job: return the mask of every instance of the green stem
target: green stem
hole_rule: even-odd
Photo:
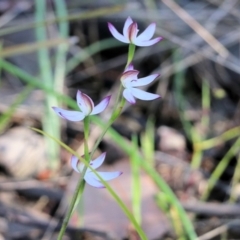
[[[81,186],[84,181],[83,182],[84,176],[85,175],[81,174],[80,179],[76,188],[71,202],[67,213],[64,219],[58,236],[57,240],[62,240],[63,237],[65,232],[71,216],[75,205],[75,203],[78,197],[79,193],[79,189],[81,189]]]
[[[231,191],[229,201],[230,203],[234,203],[237,199],[237,196],[235,192],[236,186],[239,184],[240,180],[240,155],[238,154],[237,160],[237,164],[234,171],[234,175],[233,176],[231,186],[232,184]]]
[[[57,105],[57,98],[52,95],[46,95],[45,100],[44,112],[42,121],[43,123],[43,129],[47,132],[49,132],[57,138],[61,137],[60,136],[60,122],[59,118],[50,108]],[[38,49],[38,58],[40,73],[42,84],[52,89],[53,89],[53,78],[49,53],[48,49]],[[49,159],[49,166],[54,172],[59,165],[59,154],[60,150],[58,145],[54,142],[48,140],[50,139],[46,139],[47,145],[49,146],[47,149],[47,155]],[[42,22],[46,17],[46,10],[47,4],[46,0],[36,1],[36,7],[35,16],[36,22]],[[38,42],[47,41],[47,31],[44,25],[35,30],[36,37]]]
[[[126,67],[132,62],[135,52],[135,45],[133,44],[129,44],[128,58],[127,61]]]
[[[86,116],[84,120],[84,152],[85,158],[89,163],[89,156],[88,141],[89,135],[90,129],[89,131],[90,127],[90,123],[89,116]]]
[[[174,206],[175,206],[182,221],[182,223],[187,234],[190,240],[194,240],[197,239],[197,236],[194,230],[193,226],[186,213],[181,204],[174,193],[161,176],[155,171],[153,169],[144,159],[141,159],[140,161],[143,168],[153,179],[159,188],[169,197],[170,203]]]
[[[208,186],[201,198],[201,200],[206,200],[209,196],[212,190],[223,173],[226,168],[229,164],[231,160],[237,152],[239,150],[240,142],[240,137],[239,137],[229,150],[222,159],[211,175],[211,176],[208,181]]]
[[[130,156],[131,176],[131,183],[132,201],[133,215],[135,216],[136,220],[138,223],[140,225],[142,221],[141,216],[141,181],[140,172],[141,170],[138,155],[138,143],[137,136],[133,134],[132,139],[133,149],[131,154]]]
[[[82,194],[84,190],[85,184],[84,177],[86,173],[88,167],[89,166],[85,165],[82,172],[76,188],[72,199],[67,213],[65,217],[59,233],[58,240],[62,240],[63,237],[67,227],[69,221],[71,217],[76,205],[79,201],[81,198]],[[86,116],[84,120],[84,157],[87,163],[88,162],[89,164],[90,160],[90,157],[88,147],[88,143],[89,131],[90,125],[89,116]]]
[[[113,111],[112,115],[108,123],[97,140],[92,149],[90,157],[91,156],[92,158],[92,156],[96,150],[98,146],[102,140],[107,131],[111,126],[116,119],[118,118],[121,113],[122,108],[123,108],[125,103],[125,99],[122,98],[122,99],[118,108],[115,109],[115,111]]]

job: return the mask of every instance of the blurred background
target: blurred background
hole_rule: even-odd
[[[127,105],[112,127],[113,132],[106,136],[100,144],[95,156],[106,150],[107,154],[104,168],[108,170],[117,169],[125,172],[120,178],[113,181],[112,186],[130,209],[133,207],[142,216],[138,219],[149,239],[185,239],[180,219],[162,191],[155,186],[151,176],[143,170],[138,169],[140,185],[137,190],[130,184],[134,175],[132,170],[134,163],[126,150],[134,136],[137,140],[135,146],[145,159],[166,182],[174,192],[187,212],[200,239],[240,239],[240,157],[239,153],[240,139],[240,0],[139,0],[125,1],[101,0],[97,1],[57,0],[0,0],[0,239],[55,239],[68,204],[79,176],[73,173],[69,164],[70,154],[56,142],[32,130],[31,127],[37,128],[62,141],[82,155],[83,127],[82,122],[71,122],[60,119],[52,110],[52,105],[77,110],[75,99],[78,89],[90,96],[96,104],[105,96],[111,94],[113,98],[107,110],[93,120],[89,145],[92,146],[101,132],[101,121],[106,122],[110,115],[120,82],[120,76],[124,69],[127,58],[128,46],[114,39],[108,29],[107,22],[111,22],[121,33],[125,20],[129,16],[138,23],[140,33],[151,23],[156,21],[155,37],[162,36],[163,41],[150,47],[137,48],[134,60],[134,68],[140,71],[139,77],[144,77],[154,73],[160,73],[160,77],[144,90],[158,94],[162,97],[154,101],[139,101],[133,106]],[[66,233],[66,239],[139,239],[128,220],[106,190],[96,190],[88,186]],[[139,195],[140,203],[132,197],[135,190]]]

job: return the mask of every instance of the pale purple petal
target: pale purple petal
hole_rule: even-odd
[[[129,89],[125,89],[123,92],[123,95],[124,97],[129,103],[134,104],[136,103],[136,101],[133,95]]]
[[[79,160],[76,156],[73,155],[71,158],[71,165],[74,170],[79,173],[80,172],[77,166],[78,166]]]
[[[90,173],[86,173],[84,177],[85,181],[90,185],[97,188],[105,188],[105,186],[96,178],[94,173],[92,172],[88,172]]]
[[[126,38],[116,30],[116,28],[110,23],[108,23],[108,27],[113,36],[118,40],[125,43],[129,43],[130,42],[128,38]]]
[[[115,171],[117,172],[98,172],[99,175],[106,181],[108,181],[114,179],[118,177],[123,173],[119,171]],[[98,180],[98,178],[100,182],[100,180],[94,173],[94,177]]]
[[[130,71],[126,71],[122,74],[121,79],[123,85],[126,86],[126,84],[132,81],[133,80],[137,80],[137,76],[139,73],[139,71],[135,70],[128,70]]]
[[[83,93],[80,92],[82,91],[78,91],[77,94],[77,103],[80,109],[85,116],[90,114],[92,111],[94,107],[94,104],[91,98],[87,95]]]
[[[109,96],[105,97],[98,105],[96,105],[90,115],[94,115],[100,113],[105,110],[109,103],[111,96]]]
[[[134,87],[144,86],[149,84],[156,79],[159,75],[160,74],[154,74],[147,77],[141,78],[140,78],[136,81],[132,81],[131,86]]]
[[[131,91],[132,95],[137,98],[143,100],[153,100],[159,98],[160,96],[156,94],[150,93],[147,92],[140,89],[134,88],[132,88]]]
[[[128,35],[128,30],[129,26],[133,23],[133,19],[132,21],[131,17],[128,17],[125,22],[123,30],[123,35],[127,40],[129,36]]]
[[[139,30],[138,31],[138,27],[137,23],[133,22],[129,27],[128,29],[128,33],[127,33],[129,37],[130,42],[135,44],[136,37]]]
[[[161,38],[163,37],[159,37],[151,40],[145,41],[141,41],[137,38],[134,43],[136,46],[140,46],[144,47],[145,46],[149,46],[153,45],[163,39]]]
[[[151,23],[141,34],[137,37],[138,41],[143,41],[150,40],[153,36],[156,29],[156,23]]]
[[[76,111],[66,110],[56,107],[52,107],[53,110],[61,117],[68,120],[73,121],[79,121],[83,120],[85,116],[82,112]]]
[[[94,169],[95,169],[101,166],[104,161],[106,154],[106,152],[103,153],[98,157],[94,160],[93,159],[90,163],[90,166]]]

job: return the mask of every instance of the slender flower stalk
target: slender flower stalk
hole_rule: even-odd
[[[59,233],[58,238],[57,240],[62,240],[70,219],[73,213],[73,212],[78,200],[80,200],[81,197],[85,186],[84,177],[87,171],[87,166],[84,166],[82,170],[82,174],[79,180],[77,185],[67,213],[65,217]],[[89,130],[90,126],[89,117],[87,116],[84,120],[84,147],[85,159],[88,164],[90,160],[89,150],[88,149],[88,144]]]
[[[135,55],[135,50],[136,46],[133,44],[129,44],[129,51],[126,67],[125,68],[127,68],[127,66],[133,61],[134,53]]]

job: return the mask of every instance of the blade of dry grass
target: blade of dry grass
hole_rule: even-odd
[[[19,32],[25,30],[39,27],[44,26],[55,23],[67,21],[71,22],[72,21],[77,21],[85,19],[89,19],[107,15],[116,13],[122,11],[124,7],[123,5],[115,5],[117,6],[106,7],[94,10],[90,10],[85,12],[68,15],[69,16],[58,18],[48,18],[45,20],[40,21],[36,22],[30,22],[23,24],[6,28],[0,30],[0,36],[6,35],[12,33]]]
[[[40,49],[52,48],[57,46],[61,44],[65,44],[70,45],[76,42],[76,38],[54,38],[56,39],[51,39],[44,41],[29,43],[25,44],[21,44],[9,47],[4,48],[0,53],[0,57],[4,57],[3,58],[12,56],[24,54],[36,51]]]
[[[225,46],[220,43],[215,37],[200,24],[182,8],[175,2],[172,0],[162,0],[163,3],[167,6],[187,24],[200,36],[220,55],[224,58],[227,58],[229,55],[229,53]]]

